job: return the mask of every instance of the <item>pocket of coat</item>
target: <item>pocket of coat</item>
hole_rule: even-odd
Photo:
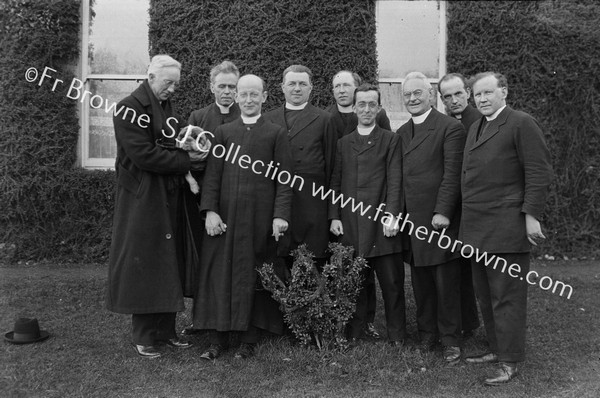
[[[124,188],[124,189],[137,197],[141,183],[141,182],[136,179],[128,170],[119,165],[118,184]]]

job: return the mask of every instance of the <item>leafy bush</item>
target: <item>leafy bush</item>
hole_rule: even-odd
[[[297,338],[304,344],[308,345],[313,339],[320,350],[327,346],[326,342],[332,342],[338,347],[345,347],[346,343],[344,332],[345,326],[355,310],[357,297],[364,279],[363,271],[368,265],[362,257],[353,258],[354,249],[338,243],[329,243],[329,251],[333,253],[320,274],[313,260],[313,254],[303,245],[293,251],[294,261],[291,272],[291,278],[287,283],[281,280],[274,271],[273,264],[264,264],[258,271],[264,287],[271,292],[274,299],[280,303],[286,322]]]

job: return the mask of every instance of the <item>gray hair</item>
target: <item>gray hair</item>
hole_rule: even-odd
[[[419,72],[411,72],[406,75],[406,76],[404,80],[404,85],[407,81],[415,79],[423,81],[428,89],[432,89],[432,86],[428,79],[423,73]]]
[[[239,70],[235,64],[230,61],[226,60],[213,67],[210,72],[210,81],[214,84],[217,75],[221,73],[230,73],[235,74],[239,79],[240,75]]]
[[[149,77],[150,74],[156,74],[160,70],[164,68],[171,67],[175,67],[181,70],[181,63],[180,63],[170,56],[165,54],[159,54],[152,57],[147,73]]]

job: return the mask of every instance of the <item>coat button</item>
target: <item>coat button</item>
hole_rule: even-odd
[[[171,239],[172,235],[171,234],[167,234],[165,235],[166,239]]]

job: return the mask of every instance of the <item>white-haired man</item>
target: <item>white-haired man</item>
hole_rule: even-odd
[[[203,154],[176,149],[175,141],[179,122],[173,115],[170,99],[180,80],[181,64],[167,55],[158,55],[152,58],[148,71],[148,77],[132,94],[121,101],[117,108],[123,107],[127,112],[113,115],[117,152],[116,163],[117,187],[112,238],[109,261],[107,309],[119,313],[132,314],[132,342],[138,355],[148,358],[155,358],[162,355],[156,346],[165,344],[175,348],[187,348],[192,345],[179,339],[175,331],[176,313],[184,309],[181,275],[183,251],[180,230],[182,219],[178,204],[183,177]]]

